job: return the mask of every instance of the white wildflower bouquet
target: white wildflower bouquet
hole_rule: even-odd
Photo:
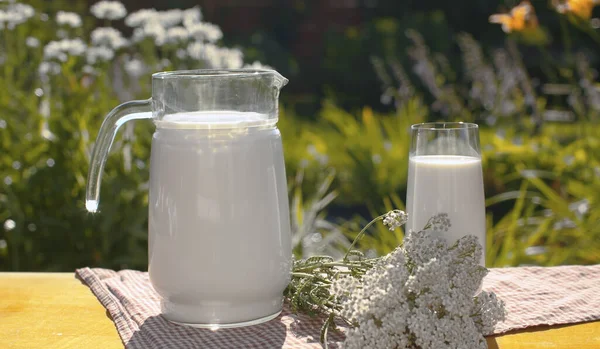
[[[138,78],[145,77],[144,84],[148,81],[148,75],[155,71],[209,68],[223,68],[264,67],[258,62],[244,66],[243,53],[239,48],[223,47],[221,40],[224,34],[217,25],[203,21],[202,13],[199,7],[161,11],[151,8],[129,13],[120,1],[103,0],[93,3],[88,10],[90,15],[60,10],[53,14],[42,12],[27,4],[12,0],[0,3],[0,66],[18,62],[25,57],[15,57],[19,54],[28,54],[27,60],[36,65],[39,78],[46,82],[41,89],[48,90],[54,77],[74,75],[78,78],[86,77],[89,84],[97,83],[105,75],[111,75],[112,89],[124,100],[147,95],[149,91],[140,91]],[[131,36],[127,36],[117,28],[123,28],[123,24],[131,29]],[[102,24],[88,32],[89,24],[93,22]],[[10,39],[3,38],[4,33],[12,35]],[[61,86],[51,86],[57,89]]]
[[[371,225],[380,220],[393,231],[407,221],[407,215],[403,211],[394,210],[371,221],[358,235],[342,260],[334,261],[331,257],[317,256],[295,262],[292,281],[285,292],[293,310],[327,315],[321,334],[321,341],[327,348],[327,334],[330,328],[335,328],[335,319],[342,320],[348,327],[343,348],[413,348],[426,349],[459,348],[471,349],[487,347],[484,335],[492,332],[495,324],[505,319],[504,303],[492,293],[480,291],[482,280],[489,270],[479,265],[482,249],[475,236],[467,235],[450,246],[438,234],[451,227],[447,214],[439,214],[431,218],[423,230],[417,232],[411,231],[407,234],[402,245],[386,256],[375,258],[367,258],[353,247]]]

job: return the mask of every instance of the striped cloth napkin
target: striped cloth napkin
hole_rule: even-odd
[[[217,349],[236,348],[265,348],[304,349],[321,348],[319,341],[320,328],[324,320],[300,314],[292,314],[286,305],[279,317],[266,323],[248,327],[216,330],[198,329],[172,324],[160,316],[159,298],[150,283],[147,273],[133,270],[114,271],[105,269],[83,268],[76,270],[76,276],[85,283],[111,315],[122,340],[127,349],[189,348]],[[530,267],[491,269],[484,280],[483,290],[493,291],[505,302],[508,313],[506,321],[497,325],[493,335],[517,329],[541,325],[554,325],[600,320],[600,265],[592,266]],[[332,333],[330,347],[337,347],[343,339],[343,335]]]

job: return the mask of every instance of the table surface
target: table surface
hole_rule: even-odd
[[[124,348],[112,321],[106,311],[87,287],[75,278],[73,273],[0,273],[0,348],[43,348],[47,349],[84,348],[90,349],[99,348],[105,349]],[[600,321],[586,323],[552,327],[542,326],[530,329],[487,338],[489,349],[547,349],[551,348],[570,349],[600,349]]]

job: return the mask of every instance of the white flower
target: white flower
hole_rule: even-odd
[[[82,23],[81,18],[79,15],[73,12],[58,11],[57,15],[56,16],[56,20],[59,25],[64,25],[69,26],[73,28],[77,28],[81,26]]]
[[[15,221],[11,219],[7,219],[4,223],[4,227],[5,231],[9,231],[13,230],[16,226],[16,225]]]
[[[117,50],[127,45],[127,40],[123,37],[121,32],[111,27],[100,27],[93,30],[90,36],[92,44],[96,46],[104,46]]]
[[[192,59],[200,60],[205,58],[206,54],[206,50],[207,46],[215,46],[213,45],[208,45],[197,42],[195,42],[190,44],[187,48],[188,54]]]
[[[167,67],[171,65],[171,61],[169,59],[165,58],[164,58],[159,62],[158,67],[158,69],[165,69]]]
[[[392,210],[384,215],[383,220],[383,224],[387,226],[391,232],[392,231],[406,223],[408,216],[404,211],[398,210]]]
[[[5,10],[0,10],[0,29],[2,29],[6,26],[7,28],[12,30],[17,25],[24,23],[36,13],[32,6],[20,3],[12,3],[7,6]]]
[[[84,53],[86,49],[86,45],[81,39],[77,38],[78,39],[63,39],[59,41],[52,41],[47,44],[44,48],[44,59],[49,60],[55,59],[62,62],[66,62],[69,55],[74,56],[80,56]]]
[[[201,21],[202,17],[201,11],[199,7],[198,8],[197,6],[192,8],[184,10],[182,14],[182,22],[185,27],[188,28]]]
[[[411,232],[404,238],[404,245],[407,257],[409,257],[413,262],[421,265],[432,259],[441,259],[446,254],[447,246],[446,240],[438,235],[433,236],[429,230],[421,230],[423,231]]]
[[[125,24],[130,27],[139,27],[143,25],[148,21],[152,19],[156,19],[158,16],[158,12],[154,9],[142,9],[132,13],[125,19]]]
[[[425,229],[431,230],[435,232],[447,232],[448,230],[451,226],[450,220],[447,213],[440,213],[436,215],[432,217],[431,217],[424,228]]]
[[[214,24],[208,23],[198,23],[190,26],[188,28],[191,37],[192,37],[199,41],[206,41],[212,43],[217,41],[222,38],[223,34],[220,28]]]
[[[39,39],[29,36],[31,37],[27,37],[25,42],[27,46],[31,48],[35,48],[39,47],[40,43]]]
[[[175,43],[185,42],[188,38],[189,37],[188,32],[184,27],[178,26],[177,27],[173,27],[168,29],[166,32],[166,42],[169,43]]]
[[[64,51],[73,56],[81,56],[85,51],[87,46],[86,45],[81,39],[75,38],[77,39],[65,40],[61,40],[61,44],[63,48]]]
[[[55,59],[64,62],[68,59],[68,55],[64,52],[62,50],[60,43],[57,41],[50,41],[44,48],[44,58],[47,59]]]
[[[273,70],[273,67],[263,64],[258,61],[254,61],[253,63],[244,65],[244,69],[263,70]]]
[[[504,318],[506,314],[504,307],[504,302],[496,297],[497,296],[493,293],[483,291],[477,296],[475,302],[475,314],[476,312],[475,325],[479,327],[479,328],[482,333],[492,333],[498,318]]]
[[[153,39],[153,40],[158,47],[165,43],[166,37],[166,31],[160,22],[156,19],[150,19],[144,23],[141,27],[135,28],[133,35],[133,42],[139,42],[147,38]]]
[[[107,47],[101,46],[97,47],[90,47],[87,52],[86,59],[88,63],[92,65],[101,62],[105,62],[109,61],[114,58],[114,51]]]
[[[128,61],[124,64],[124,68],[126,72],[130,77],[134,78],[138,78],[146,73],[147,69],[146,65],[140,60],[135,58]]]
[[[60,74],[61,70],[61,65],[55,62],[41,62],[39,67],[38,68],[38,73],[42,76],[56,75]]]
[[[162,25],[163,27],[168,28],[175,26],[181,23],[183,15],[183,11],[179,9],[170,9],[172,10],[162,11],[158,12],[158,19]]]
[[[243,55],[241,51],[237,49],[219,48],[218,46],[209,43],[205,44],[198,42],[194,42],[188,46],[188,53],[191,58],[204,61],[208,68],[224,68],[235,69],[240,68],[243,64]]]
[[[380,154],[373,154],[372,157],[372,162],[376,165],[380,164],[382,162],[382,158]]]
[[[90,11],[95,17],[99,19],[116,20],[122,19],[126,16],[127,12],[124,6],[121,2],[117,1],[111,1],[103,0],[91,6]]]
[[[231,69],[238,69],[242,67],[243,63],[243,54],[241,50],[237,49],[233,48],[235,49],[225,49],[224,57],[225,67]]]

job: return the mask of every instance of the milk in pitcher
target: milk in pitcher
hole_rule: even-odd
[[[260,317],[274,317],[281,311],[283,291],[289,282],[291,266],[291,249],[286,180],[281,139],[278,128],[259,126],[268,119],[266,115],[244,112],[199,112],[168,115],[156,123],[157,128],[152,141],[151,164],[157,168],[151,172],[149,204],[149,273],[153,286],[162,297],[162,313],[169,320],[181,323],[219,324],[223,327]]]

